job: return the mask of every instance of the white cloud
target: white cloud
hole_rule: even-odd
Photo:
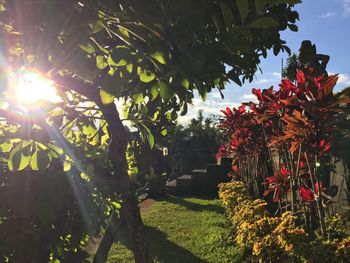
[[[221,95],[219,91],[215,90],[214,92],[210,93],[210,97],[211,96],[214,98],[221,99]]]
[[[327,12],[327,13],[320,16],[322,18],[329,18],[334,16],[337,14],[334,12]]]
[[[258,84],[262,84],[267,83],[273,81],[270,79],[261,79],[256,82]]]
[[[257,97],[253,94],[245,94],[242,96],[240,97],[245,101],[247,101],[258,102]]]
[[[274,77],[279,80],[280,78],[281,80],[281,73],[279,72],[272,72],[273,77]]]
[[[205,117],[207,117],[210,115],[221,115],[221,111],[219,110],[225,110],[227,106],[228,108],[238,107],[240,104],[227,99],[216,98],[216,96],[211,96],[211,94],[205,102],[201,98],[197,97],[192,100],[192,105],[189,105],[188,113],[184,116],[179,116],[178,122],[183,125],[187,125],[190,123],[191,119],[197,117],[198,110],[202,110]]]
[[[350,16],[350,0],[342,0],[343,6],[343,13],[346,17]]]

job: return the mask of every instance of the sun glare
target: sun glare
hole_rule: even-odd
[[[62,100],[57,94],[53,81],[50,80],[41,74],[33,71],[20,71],[13,74],[11,79],[9,87],[8,92],[9,99],[17,103],[26,108],[34,106],[35,108],[35,103],[39,101],[58,102]]]

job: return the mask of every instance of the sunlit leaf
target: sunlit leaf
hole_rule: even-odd
[[[4,142],[0,145],[0,151],[3,153],[9,152],[12,148],[12,144],[13,145],[11,141],[9,140]]]
[[[80,48],[88,54],[92,54],[96,52],[95,48],[94,47],[94,46],[89,43],[85,44],[87,45],[80,45]]]
[[[30,162],[30,163],[32,170],[37,171],[39,170],[38,159],[38,155],[37,153],[39,152],[35,151],[32,156]]]
[[[153,100],[157,97],[159,93],[159,89],[157,85],[155,85],[151,87],[150,91],[151,97],[152,95],[152,100]]]
[[[154,136],[151,131],[146,125],[142,124],[141,124],[145,131],[146,139],[148,142],[151,149],[154,147],[155,141]]]
[[[162,64],[166,64],[166,60],[163,52],[158,51],[154,53],[150,55],[150,56],[156,60],[160,63]]]
[[[153,81],[155,78],[155,74],[149,70],[142,70],[139,75],[140,79],[142,82],[147,83]]]
[[[121,207],[120,203],[113,201],[110,202],[110,203],[115,210],[119,210]]]
[[[144,97],[143,93],[135,93],[137,94],[133,94],[133,99],[136,104],[138,104],[144,101]]]
[[[23,169],[27,168],[30,163],[31,157],[31,155],[25,155],[22,153],[21,155],[20,164],[18,168],[18,171],[25,170]]]
[[[21,159],[22,142],[21,142],[12,150],[9,156],[8,165],[10,171],[17,171],[20,165]]]
[[[188,79],[182,79],[181,84],[184,88],[188,89],[189,87],[189,83]]]
[[[109,63],[105,62],[105,60],[104,56],[99,55],[99,56],[96,57],[96,67],[101,70],[102,70],[108,66],[108,64]]]
[[[109,56],[107,60],[108,63],[112,66],[125,66],[131,61],[128,61],[128,58],[131,56],[129,48],[128,48],[124,46],[118,46]]]
[[[100,94],[101,100],[103,104],[110,104],[114,102],[115,96],[109,93],[102,89],[100,89]]]

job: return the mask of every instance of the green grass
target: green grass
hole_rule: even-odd
[[[173,263],[185,263],[208,262],[212,263],[231,262],[242,262],[241,254],[233,245],[228,243],[229,232],[229,228],[218,199],[186,198],[169,196],[164,199],[156,203],[142,215],[146,230],[147,237],[152,255],[156,262]],[[108,263],[117,262],[134,262],[129,242],[125,230],[120,233],[121,237],[120,241],[114,244],[109,255]]]

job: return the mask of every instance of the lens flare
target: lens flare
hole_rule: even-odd
[[[35,107],[35,103],[42,101],[50,102],[54,103],[62,101],[60,97],[57,94],[55,87],[54,82],[50,80],[43,75],[34,71],[22,70],[14,73],[11,76],[7,92],[8,99],[15,103],[27,108]]]

